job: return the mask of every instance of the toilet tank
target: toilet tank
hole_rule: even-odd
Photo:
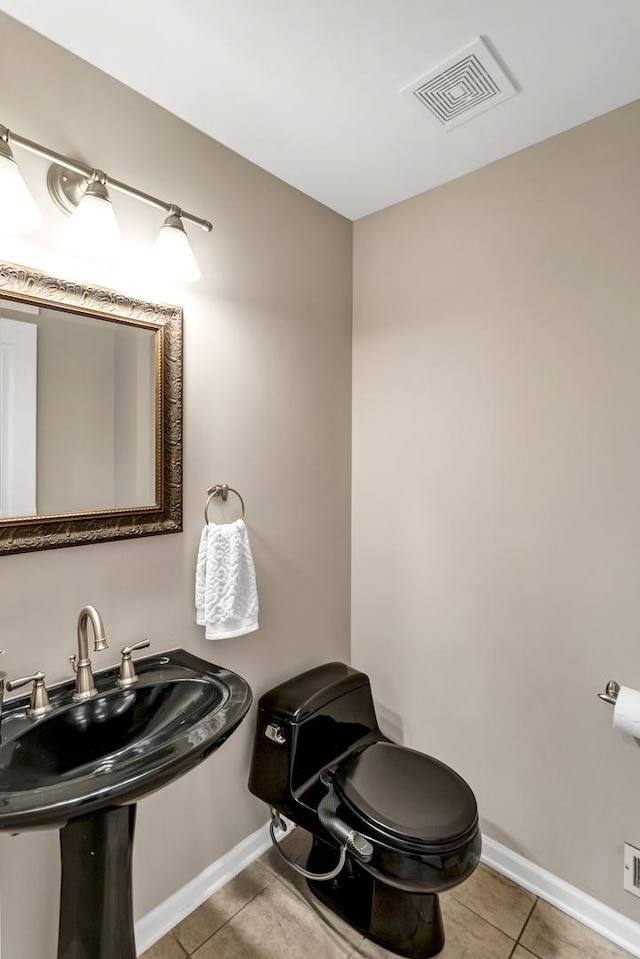
[[[317,667],[284,682],[265,693],[259,700],[256,733],[249,782],[249,790],[265,802],[298,821],[295,814],[303,796],[312,793],[321,771],[365,743],[383,738],[377,724],[369,680],[366,675],[342,663],[334,662]]]

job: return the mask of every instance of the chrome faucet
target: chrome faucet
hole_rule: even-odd
[[[78,654],[69,657],[76,675],[76,690],[72,698],[76,700],[84,700],[97,695],[88,651],[87,621],[90,621],[93,627],[94,637],[94,651],[99,651],[109,647],[105,635],[104,626],[101,616],[95,607],[85,606],[80,610],[77,625]]]

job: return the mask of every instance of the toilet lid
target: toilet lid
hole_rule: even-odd
[[[458,839],[463,840],[466,834],[477,828],[477,804],[471,788],[455,771],[432,757],[391,743],[375,742],[348,759],[338,767],[333,785],[340,798],[360,816],[395,840],[430,845],[438,845]]]

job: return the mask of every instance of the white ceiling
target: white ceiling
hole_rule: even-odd
[[[640,97],[640,3],[636,0],[102,0],[94,13],[85,0],[0,0],[0,8],[297,188],[353,220],[446,182]],[[517,96],[445,133],[422,117],[397,91],[481,35],[486,37],[520,90]]]

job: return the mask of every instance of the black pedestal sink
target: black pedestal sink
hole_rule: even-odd
[[[187,772],[220,746],[237,727],[251,705],[251,689],[240,676],[179,649],[136,661],[139,682],[127,689],[116,688],[117,668],[94,674],[98,695],[83,702],[73,702],[74,681],[50,689],[51,713],[39,719],[28,719],[26,697],[6,703],[0,731],[0,830],[14,833],[36,828],[59,828],[61,838],[62,880],[58,959],[136,959],[131,894],[131,860],[137,800]]]

